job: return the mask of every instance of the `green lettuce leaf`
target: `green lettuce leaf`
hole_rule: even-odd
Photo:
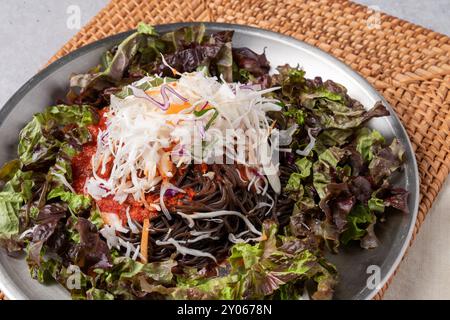
[[[169,286],[172,282],[174,277],[171,269],[176,266],[176,262],[171,259],[164,261],[144,264],[125,257],[116,257],[113,261],[113,267],[109,269],[95,269],[96,276],[92,280],[92,285],[97,288],[102,288],[117,298],[128,299],[132,299],[136,298],[131,291],[132,288],[140,290],[144,294],[157,293],[162,291],[167,294],[169,290],[164,286]],[[100,298],[102,296],[91,296],[90,299]]]
[[[50,128],[51,130],[55,125],[54,121],[49,121],[43,112],[35,115],[31,121],[22,129],[19,136],[18,155],[21,162],[24,166],[40,164],[51,162],[55,159],[57,151],[58,151],[60,142],[52,136]]]
[[[381,103],[377,103],[371,110],[367,111],[361,106],[356,107],[355,105],[351,106],[344,103],[344,98],[341,96],[328,91],[324,89],[318,89],[311,93],[305,93],[300,96],[300,103],[311,111],[319,119],[322,126],[328,129],[349,129],[356,128],[372,118],[389,115],[388,111]]]
[[[276,96],[286,104],[290,105],[287,111],[298,109],[304,109],[308,114],[307,118],[314,118],[315,125],[327,129],[340,129],[345,130],[357,128],[372,118],[389,115],[387,110],[379,101],[371,110],[366,111],[362,105],[349,97],[344,86],[329,80],[323,83],[321,78],[316,78],[312,80],[304,78],[305,74],[303,70],[286,65],[277,68],[279,74],[273,77],[275,85],[281,85],[281,92]]]
[[[365,161],[371,161],[373,158],[373,150],[374,146],[382,144],[386,141],[384,138],[378,131],[369,129],[365,127],[360,129],[357,136],[356,141],[356,149],[362,156]]]
[[[231,41],[224,44],[219,53],[217,59],[217,68],[218,74],[222,75],[225,81],[229,82],[233,82],[233,67],[232,69],[233,63],[232,46]]]
[[[329,265],[323,266],[324,262],[313,253],[305,248],[304,244],[299,244],[300,240],[295,238],[288,238],[280,239],[277,235],[278,229],[275,223],[266,220],[263,226],[266,239],[254,245],[243,243],[239,243],[233,246],[229,260],[231,269],[228,275],[222,277],[204,278],[194,281],[190,281],[190,285],[185,288],[179,288],[175,290],[175,298],[225,299],[260,299],[274,295],[286,284],[297,284],[301,286],[308,279],[318,279],[319,275],[335,279],[335,268]],[[331,287],[334,282],[330,281],[329,295],[321,297],[330,299],[332,291]]]
[[[283,97],[282,101],[283,101],[289,104],[296,102],[298,93],[304,90],[306,85],[305,71],[298,67],[294,68],[286,64],[282,66],[276,67],[279,74],[274,76],[274,82],[281,85],[281,90]]]
[[[215,299],[228,300],[239,299],[239,294],[240,277],[237,275],[230,275],[222,277],[205,278],[197,279],[192,279],[188,282],[178,282],[176,288],[172,288],[165,292],[170,298],[180,300],[188,299],[195,300]]]
[[[36,185],[34,180],[37,175],[30,171],[24,172],[19,169],[17,169],[11,179],[4,185],[2,190],[0,193],[0,239],[9,239],[18,234],[20,229],[19,220],[19,212],[23,204],[32,200],[34,195],[33,187]]]
[[[49,107],[42,113],[36,114],[33,118],[21,131],[19,137],[18,156],[23,166],[31,166],[35,167],[44,166],[54,161],[61,146],[62,142],[56,138],[56,133],[63,127],[70,124],[82,128],[87,125],[95,123],[98,121],[96,114],[90,106],[84,105],[76,106],[59,105]],[[87,142],[90,138],[86,128],[69,137],[77,137],[81,144]]]
[[[51,184],[50,191],[45,199],[49,200],[58,198],[67,203],[70,209],[73,213],[77,213],[88,208],[91,202],[90,198],[73,193],[70,184],[72,181],[72,174],[71,159],[78,152],[67,142],[58,140],[41,135],[41,142],[45,143],[50,139],[56,148],[51,152],[51,156],[55,163],[48,170],[48,180]],[[56,105],[46,109],[44,113],[38,114],[39,118],[45,120],[44,126],[55,127],[70,125],[75,125],[79,129],[84,129],[85,132],[79,130],[77,134],[73,129],[69,132],[75,133],[70,136],[72,140],[76,138],[80,145],[88,142],[91,138],[85,127],[98,121],[96,114],[90,106],[83,105],[79,106]],[[27,162],[24,164],[34,164],[34,158],[29,159],[25,152],[23,154],[24,158]],[[37,143],[33,149],[42,147],[41,143]],[[24,138],[30,133],[22,131]],[[31,170],[26,174],[31,175]],[[27,186],[30,191],[32,186]],[[14,183],[13,179],[8,183]],[[27,201],[31,196],[25,198]],[[29,176],[27,181],[31,181]],[[69,138],[68,134],[64,135]]]
[[[150,40],[151,40],[158,36],[153,27],[140,22],[137,32],[133,33],[120,43],[112,56],[106,64],[104,70],[97,72],[73,75],[70,80],[70,84],[71,88],[79,88],[83,91],[92,88],[100,90],[106,87],[110,86],[110,84],[121,80],[126,70],[130,65],[137,54],[149,45]]]
[[[266,57],[265,52],[258,54],[247,47],[233,48],[230,41],[226,46],[226,53],[227,69],[230,75],[234,72],[234,79],[228,80],[226,81],[231,81],[245,83],[251,82],[255,84],[261,84],[262,88],[267,88],[270,84],[270,78],[268,74],[270,70],[270,64]]]
[[[301,182],[302,176],[300,173],[295,172],[291,174],[287,183],[285,187],[285,190],[289,192],[299,191],[300,190],[302,186]]]
[[[72,172],[71,159],[76,153],[76,151],[68,145],[64,143],[61,148],[56,158],[55,166],[50,167],[48,174],[49,180],[51,183],[51,188],[47,196],[47,200],[51,200],[57,198],[67,203],[70,210],[73,214],[78,214],[87,209],[91,206],[91,198],[81,194],[74,193],[70,185],[72,181]]]
[[[88,219],[93,225],[95,225],[98,230],[99,230],[103,227],[104,223],[104,222],[101,216],[100,211],[97,207],[93,207],[95,208],[92,208],[90,215]]]
[[[33,194],[32,190],[34,186],[33,176],[33,172],[29,171],[25,172],[18,170],[12,178],[12,179],[7,182],[3,188],[3,192],[19,193],[25,203],[33,198]]]
[[[254,246],[243,243],[239,243],[234,245],[231,250],[231,254],[229,258],[229,261],[232,267],[236,269],[242,269],[244,270],[249,269],[258,262],[260,257],[263,253],[263,249],[258,246]]]
[[[43,284],[48,284],[55,280],[58,276],[61,271],[61,266],[59,262],[53,259],[41,259],[40,264],[31,264],[29,270],[30,274],[32,278],[37,280]]]
[[[4,164],[0,169],[0,182],[1,180],[4,184],[5,183],[11,179],[21,167],[20,161],[18,159],[14,159]]]
[[[19,193],[9,191],[0,192],[0,239],[8,239],[18,234],[19,232],[19,223],[18,212],[24,201],[22,195]]]
[[[290,108],[286,111],[284,111],[284,115],[291,118],[299,125],[304,125],[305,121],[306,114],[305,113],[302,109],[291,107],[293,108]]]
[[[305,179],[309,177],[311,173],[312,166],[312,162],[305,157],[298,159],[295,163],[298,168],[299,168],[300,172],[299,174],[301,179]]]
[[[141,34],[153,35],[157,35],[157,34],[153,26],[147,24],[143,22],[140,22],[137,27],[137,32]]]
[[[248,70],[244,69],[240,69],[234,61],[232,65],[233,79],[235,82],[246,83],[252,82],[253,84],[256,80],[256,79]]]
[[[300,172],[293,172],[289,177],[289,179],[285,187],[285,191],[290,192],[290,197],[295,200],[301,200],[304,194],[304,189],[301,181],[306,179],[310,176],[312,167],[312,162],[305,157],[299,159],[295,162]]]
[[[317,150],[319,145],[321,144],[322,145],[326,148],[334,146],[336,146],[340,147],[349,142],[349,138],[353,135],[353,130],[351,129],[329,129],[322,131],[317,138],[316,146],[315,149]]]
[[[95,112],[90,106],[86,105],[73,106],[69,105],[64,105],[60,105],[50,106],[45,110],[44,115],[47,120],[48,121],[52,120],[56,122],[58,126],[63,126],[71,124],[74,124],[81,127],[89,125],[97,122],[98,120],[97,114]]]
[[[90,197],[68,191],[67,192],[63,186],[59,186],[49,191],[47,196],[47,200],[58,198],[67,203],[69,208],[72,213],[77,214],[83,211],[88,209],[91,205],[91,199]]]
[[[86,293],[87,299],[92,300],[114,300],[114,295],[110,293],[105,290],[98,289],[94,288],[90,288]]]
[[[200,24],[198,25],[180,28],[174,31],[166,33],[161,36],[161,40],[165,42],[169,46],[170,50],[176,51],[177,50],[183,49],[186,44],[194,43],[201,44],[205,38],[205,33],[206,29],[204,24]]]
[[[373,213],[366,207],[360,204],[359,204],[354,206],[354,207],[347,217],[348,222],[347,226],[349,227],[342,234],[340,239],[343,244],[348,244],[352,240],[359,240],[363,238],[367,233],[367,229],[376,219]]]
[[[368,201],[368,209],[374,212],[384,212],[385,208],[384,200],[378,198],[374,195],[372,195],[372,196]]]
[[[370,173],[374,180],[376,184],[380,183],[385,179],[390,177],[392,173],[399,169],[401,165],[404,161],[404,156],[405,150],[401,143],[397,139],[393,139],[389,146],[381,149],[374,155],[368,166]]]
[[[326,189],[328,185],[332,182],[332,177],[331,173],[336,170],[338,165],[345,157],[349,155],[348,150],[335,147],[331,147],[319,154],[318,159],[313,165],[313,184],[320,198],[323,199],[326,195]]]

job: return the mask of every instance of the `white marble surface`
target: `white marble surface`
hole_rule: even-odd
[[[0,5],[0,42],[3,46],[0,50],[0,107],[26,81],[36,73],[58,49],[79,30],[67,28],[68,6],[77,5],[81,11],[81,25],[85,24],[92,17],[109,1],[105,0],[45,0],[41,1],[23,0],[1,0]],[[407,256],[401,264],[398,272],[386,294],[385,299],[450,299],[450,232],[450,217],[449,212],[450,200],[450,182],[448,178],[441,192]],[[358,0],[354,2],[377,7],[379,10],[445,34],[450,35],[450,0],[396,0]]]

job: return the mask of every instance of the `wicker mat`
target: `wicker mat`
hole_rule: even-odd
[[[394,108],[405,126],[415,149],[421,180],[421,198],[419,212],[414,232],[414,238],[449,172],[450,164],[450,38],[388,15],[376,13],[366,7],[343,0],[336,1],[326,0],[311,1],[303,0],[271,0],[267,1],[253,0],[248,1],[236,0],[180,0],[176,1],[154,0],[113,0],[101,11],[50,60],[51,62],[84,45],[116,33],[134,28],[140,20],[152,24],[158,24],[187,21],[210,21],[245,24],[267,29],[289,35],[325,50],[340,59],[362,75],[380,92]],[[381,299],[387,287],[388,283],[375,298]]]

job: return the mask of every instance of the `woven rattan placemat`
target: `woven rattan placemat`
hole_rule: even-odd
[[[450,91],[450,38],[399,19],[383,14],[377,13],[366,7],[343,0],[336,1],[326,0],[313,1],[301,0],[245,0],[179,0],[175,1],[153,0],[113,0],[102,10],[52,58],[51,62],[82,46],[110,35],[134,28],[140,20],[152,24],[158,24],[187,21],[210,21],[246,24],[286,34],[318,47],[330,53],[350,66],[366,78],[386,99],[394,108],[405,126],[415,149],[421,180],[421,198],[419,212],[414,232],[414,238],[449,172],[450,164]],[[378,294],[377,298],[381,298],[387,285]]]

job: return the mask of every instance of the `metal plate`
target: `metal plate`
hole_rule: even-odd
[[[357,99],[368,109],[377,101],[381,100],[388,108],[392,115],[388,117],[374,119],[368,123],[388,138],[397,137],[406,147],[406,162],[402,173],[395,183],[411,192],[408,203],[410,214],[394,214],[388,217],[388,221],[377,228],[376,232],[379,237],[381,244],[377,249],[363,250],[356,245],[341,249],[338,255],[327,255],[336,265],[340,274],[340,280],[335,293],[335,299],[371,299],[392,275],[404,254],[410,240],[418,210],[419,190],[419,179],[416,161],[411,144],[403,127],[393,110],[379,93],[363,78],[343,63],[326,53],[305,43],[280,34],[245,26],[213,23],[205,23],[209,32],[230,29],[235,31],[233,45],[237,47],[246,46],[257,52],[261,52],[266,48],[267,57],[273,67],[286,63],[303,66],[308,77],[320,76],[324,79],[331,79],[344,85],[352,97]],[[6,104],[0,112],[0,165],[16,156],[17,140],[20,129],[29,121],[34,113],[42,111],[45,107],[54,104],[57,98],[64,98],[68,85],[68,79],[71,74],[84,72],[98,63],[102,53],[125,38],[131,32],[125,32],[88,45],[58,60],[29,80]],[[69,299],[69,293],[61,286],[56,284],[47,286],[42,285],[31,278],[24,260],[9,257],[2,251],[0,255],[0,289],[11,299]],[[371,264],[379,267],[381,281],[377,287],[367,286],[368,277],[374,274],[366,271]],[[157,26],[157,30],[163,33],[193,23],[180,23]]]

